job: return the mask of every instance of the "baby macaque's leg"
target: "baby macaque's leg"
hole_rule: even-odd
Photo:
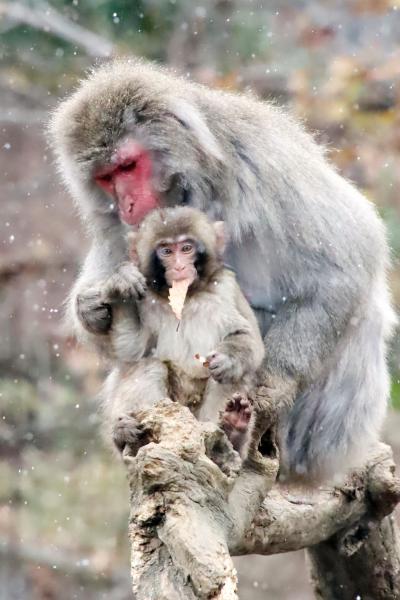
[[[251,418],[253,410],[251,403],[244,393],[236,392],[227,403],[221,415],[220,425],[231,442],[235,450],[244,458],[245,450],[250,437],[252,427],[251,424]]]
[[[136,417],[138,411],[149,408],[168,395],[167,388],[167,368],[162,362],[153,358],[147,358],[141,360],[124,371],[117,369],[111,374],[106,384],[105,395],[106,399],[104,409],[106,421],[111,428],[112,439],[119,450],[123,451],[125,445],[129,445],[132,450],[137,449],[144,443],[144,434]]]

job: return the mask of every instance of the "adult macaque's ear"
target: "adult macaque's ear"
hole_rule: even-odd
[[[225,223],[222,221],[215,221],[213,225],[216,235],[217,252],[219,256],[222,256],[225,250],[228,240],[228,235],[226,231]]]
[[[139,262],[139,258],[137,252],[137,232],[131,231],[126,235],[126,237],[128,248],[128,252],[130,260],[137,266],[138,266]]]
[[[219,161],[223,160],[222,152],[216,139],[208,126],[204,117],[200,111],[192,104],[182,98],[179,98],[179,102],[175,101],[170,101],[169,103],[171,111],[179,121],[195,135],[203,151],[208,155]]]

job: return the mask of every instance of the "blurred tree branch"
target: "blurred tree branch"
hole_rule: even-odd
[[[51,569],[56,565],[58,570],[66,574],[70,577],[76,578],[84,582],[94,582],[98,581],[100,577],[105,584],[126,590],[130,584],[124,569],[97,568],[91,564],[88,559],[84,560],[80,559],[76,556],[72,556],[68,553],[43,546],[31,545],[27,543],[21,544],[6,537],[0,536],[0,556],[1,560],[13,558],[25,562],[30,563]]]
[[[22,2],[11,2],[0,2],[0,17],[10,22],[6,24],[7,30],[11,28],[10,23],[14,22],[17,25],[22,23],[34,28],[59,37],[68,42],[83,48],[91,57],[109,57],[113,52],[114,46],[111,41],[77,24],[72,22],[57,11],[50,5],[46,2],[42,1],[35,2],[35,6],[32,7]]]
[[[54,258],[45,258],[38,256],[34,256],[30,258],[22,257],[17,257],[11,260],[7,256],[0,260],[0,284],[5,285],[15,278],[24,275],[32,275],[39,276],[47,272],[51,269],[61,270],[67,268],[74,268],[75,266],[74,262],[63,259],[64,260],[54,260]]]

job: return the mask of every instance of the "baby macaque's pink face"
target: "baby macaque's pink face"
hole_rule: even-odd
[[[173,282],[189,279],[192,284],[197,277],[197,271],[195,266],[195,262],[197,257],[197,250],[196,243],[190,239],[184,239],[170,242],[166,241],[159,244],[156,250],[157,256],[165,270],[165,277],[168,285],[171,286]]]

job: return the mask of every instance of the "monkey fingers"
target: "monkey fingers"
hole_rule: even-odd
[[[119,451],[122,453],[125,447],[129,446],[130,451],[134,454],[136,454],[140,447],[147,444],[146,431],[138,421],[132,412],[120,416],[115,423],[113,427],[112,435],[114,443]]]
[[[226,434],[233,446],[235,450],[240,451],[246,441],[253,409],[250,400],[243,394],[238,392],[233,395],[232,399],[228,401],[223,412],[222,411],[220,425]]]
[[[207,355],[206,360],[211,375],[214,380],[220,383],[228,383],[234,380],[235,376],[236,369],[233,361],[228,355],[217,351],[213,351]]]
[[[128,262],[126,262],[121,264],[115,273],[106,281],[103,292],[103,297],[106,301],[118,299],[127,300],[133,299],[138,300],[142,299],[145,296],[147,287],[145,278],[136,266]]]
[[[298,392],[298,382],[294,379],[288,376],[287,377],[273,376],[268,374],[257,392],[260,397],[266,397],[276,405],[282,407],[282,409],[287,408],[291,408]]]
[[[110,329],[112,321],[112,314],[110,305],[103,302],[101,292],[96,289],[90,289],[76,295],[76,309],[78,318],[86,330],[94,334],[106,334]]]

